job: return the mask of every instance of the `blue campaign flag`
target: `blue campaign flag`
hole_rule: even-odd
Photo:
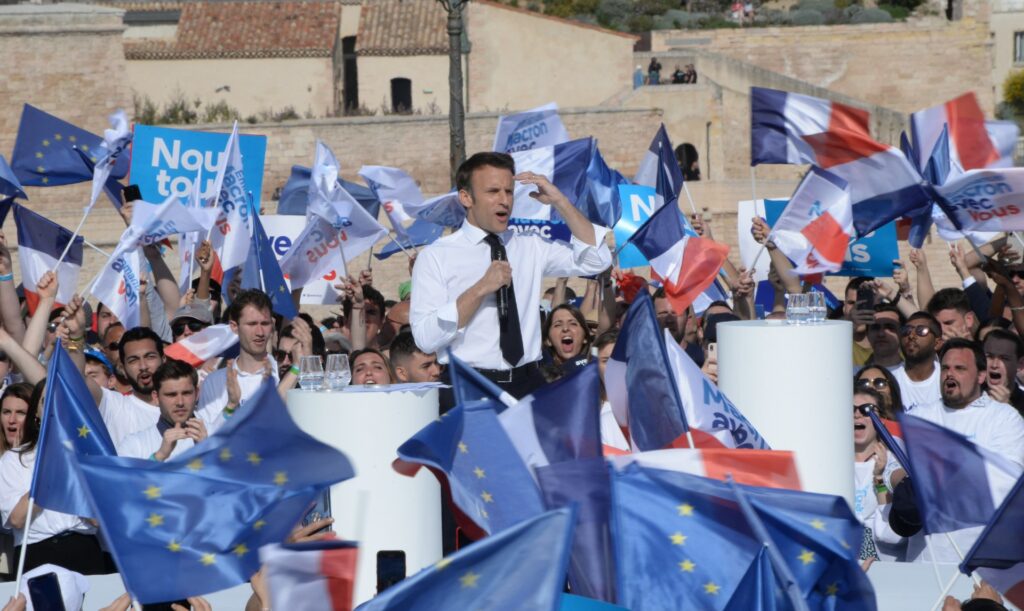
[[[206,476],[259,485],[274,485],[289,490],[297,490],[328,485],[349,479],[355,474],[346,456],[332,447],[318,441],[300,429],[292,419],[272,380],[268,380],[223,425],[202,443],[163,464],[169,470],[201,471]]]
[[[666,177],[662,179],[667,181],[671,191],[677,193],[681,191],[684,178],[682,171],[675,157],[673,149],[664,124],[661,124],[642,160],[633,181],[636,184],[651,186],[657,186],[659,173],[665,173]]]
[[[202,197],[209,199],[218,195],[214,192],[218,170],[224,160],[230,134],[141,125],[133,126],[131,181],[139,186],[144,200],[154,202],[164,201],[172,194],[185,201],[191,196],[197,175],[202,175]],[[240,134],[236,143],[243,162],[241,167],[242,183],[253,198],[256,208],[260,209],[267,138],[261,135]]]
[[[58,340],[49,364],[42,422],[30,493],[36,504],[47,509],[69,514],[88,517],[94,516],[82,481],[74,467],[81,455],[116,456],[116,450],[84,379]]]
[[[253,220],[253,238],[250,243],[249,254],[243,267],[241,288],[246,289],[257,288],[270,296],[274,312],[289,320],[295,319],[298,315],[294,302],[285,282],[280,267],[258,213],[253,206],[251,213]]]
[[[472,544],[397,584],[357,608],[361,611],[399,610],[404,611],[433,611],[441,609],[516,609],[520,611],[557,611],[560,606],[573,529],[574,516],[571,509],[559,509],[524,521],[498,534]]]
[[[401,243],[401,247],[394,242],[390,242],[382,248],[380,252],[373,254],[380,260],[384,260],[396,253],[401,252],[403,247],[408,250],[431,244],[444,232],[444,226],[430,223],[421,219],[416,219],[409,227],[405,228],[405,236],[399,235],[394,238]]]
[[[792,609],[787,587],[813,610],[876,610],[874,591],[857,560],[864,529],[841,497],[725,483],[684,473],[645,468],[634,463],[611,473],[614,547],[618,578],[618,603],[636,611],[647,609]]]
[[[103,158],[105,151],[102,138],[25,103],[22,113],[11,161],[11,168],[23,186],[51,187],[91,181],[93,177],[92,169],[84,164],[78,150],[94,163]],[[116,178],[124,177],[128,172],[130,156],[124,155],[119,157],[111,173]]]
[[[651,298],[642,291],[627,311],[617,342],[607,365],[605,380],[609,398],[613,405],[620,405],[628,412],[629,430],[637,448],[644,451],[666,448],[688,431],[685,413],[665,347],[661,329],[658,325]]]
[[[838,272],[825,274],[827,275],[848,276],[891,277],[893,272],[893,261],[900,258],[898,250],[895,221],[890,221],[869,234],[850,242],[842,267]],[[765,219],[770,227],[774,226],[788,202],[788,199],[765,199],[764,203],[765,209]]]
[[[992,517],[999,502],[1021,475],[1021,467],[1003,456],[973,443],[958,433],[933,423],[901,412],[898,416],[906,446],[915,497],[927,534],[944,533],[986,524]]]
[[[0,195],[7,197],[18,197],[22,199],[28,199],[20,182],[7,162],[3,155],[0,155]]]
[[[314,487],[294,489],[269,483],[254,484],[230,478],[198,464],[191,467],[130,458],[85,456],[77,467],[85,479],[101,532],[116,562],[128,592],[142,603],[166,602],[219,591],[248,581],[260,567],[258,550],[263,545],[282,542],[302,518],[320,491]],[[291,447],[298,460],[304,463],[302,446]]]
[[[305,215],[308,203],[308,192],[311,179],[311,169],[305,166],[293,165],[289,179],[281,191],[277,213],[288,215]],[[381,203],[372,190],[366,186],[339,178],[338,182],[374,219],[378,218]]]
[[[586,174],[587,179],[586,190],[578,201],[577,206],[592,223],[609,228],[615,227],[622,215],[622,203],[618,186],[630,183],[622,174],[607,165],[597,146],[597,141],[593,140],[590,161]]]
[[[611,515],[611,492],[608,467],[604,459],[599,457],[577,460],[569,460],[535,468],[545,505],[549,510],[576,505],[577,511],[576,533],[573,541],[569,571],[569,579],[572,591],[588,598],[610,602],[616,601],[614,556],[612,552]]]
[[[517,400],[471,367],[455,357],[449,349],[448,354],[448,370],[451,380],[453,393],[456,405],[481,400],[492,400],[496,401],[499,411],[505,407],[515,404]]]
[[[629,243],[629,238],[647,221],[657,208],[657,194],[654,186],[623,184],[617,188],[622,206],[620,218],[613,228],[613,232],[618,251],[618,265],[622,268],[644,267],[650,264],[634,244]]]
[[[493,534],[506,529],[518,522],[542,513],[544,508],[537,485],[498,419],[495,401],[475,401],[459,405],[428,425],[398,448],[398,456],[408,465],[424,465],[432,469],[442,482],[446,481],[454,506],[484,533]],[[415,469],[403,467],[402,473],[412,473]]]

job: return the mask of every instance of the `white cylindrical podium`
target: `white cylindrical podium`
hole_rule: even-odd
[[[397,474],[390,465],[397,457],[397,447],[439,416],[437,389],[401,390],[403,385],[396,385],[390,390],[350,387],[341,392],[289,391],[287,399],[288,410],[298,426],[317,439],[342,451],[352,463],[356,477],[331,487],[331,513],[335,520],[334,529],[340,538],[358,540],[359,548],[354,606],[375,596],[377,585],[377,557],[379,551],[401,551],[405,553],[406,574],[411,575],[441,559],[442,550],[440,486],[434,475],[425,468],[412,478]]]
[[[783,321],[729,321],[718,325],[718,386],[755,427],[772,449],[793,451],[804,490],[843,496],[853,508],[854,468],[852,401],[852,328],[848,321],[832,321],[811,325],[790,325]]]

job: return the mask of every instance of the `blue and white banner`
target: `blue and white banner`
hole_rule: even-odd
[[[618,190],[622,204],[622,213],[620,219],[613,229],[616,245],[621,247],[654,212],[658,206],[655,188],[651,186],[627,184],[618,186]],[[622,269],[647,266],[649,262],[634,244],[628,244],[618,253],[618,265]]]
[[[305,217],[298,215],[266,215],[260,217],[270,245],[275,256],[280,264],[285,255],[291,251],[293,245],[303,232],[307,224]],[[338,293],[333,287],[333,283],[339,282],[339,271],[332,270],[327,273],[306,283],[303,287],[300,300],[300,304],[329,304],[333,305],[337,303]],[[291,290],[290,278],[285,274],[285,280]]]
[[[845,258],[839,271],[828,275],[848,276],[891,277],[893,272],[893,261],[899,259],[895,223],[891,221],[861,238],[850,242]],[[772,228],[789,201],[784,200],[765,200],[766,221]]]
[[[204,182],[202,193],[203,199],[215,196],[214,186],[219,166],[223,163],[229,134],[195,131],[140,125],[135,125],[132,148],[131,181],[139,186],[144,200],[150,201],[163,201],[171,194],[184,200],[188,198],[197,174],[201,169]],[[244,161],[244,183],[251,192],[255,206],[259,210],[267,140],[265,135],[240,135],[238,144]]]
[[[947,201],[945,208],[952,221],[967,231],[1011,231],[1024,230],[1024,168],[971,170],[956,178],[952,178],[942,186],[935,187],[936,192]]]
[[[509,153],[558,144],[570,140],[569,135],[558,113],[558,106],[554,103],[550,103],[524,112],[499,117],[492,150]]]

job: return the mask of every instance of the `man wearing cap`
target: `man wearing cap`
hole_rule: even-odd
[[[209,308],[203,306],[195,303],[191,303],[176,310],[170,322],[172,337],[172,342],[177,342],[184,338],[194,334],[213,324],[213,318]]]

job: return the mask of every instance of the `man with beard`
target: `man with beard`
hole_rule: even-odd
[[[244,402],[254,395],[266,379],[272,376],[275,384],[279,381],[278,366],[270,352],[270,344],[274,328],[271,299],[260,290],[246,290],[237,294],[228,311],[229,324],[232,330],[238,334],[240,352],[238,358],[228,362],[227,367],[213,372],[204,381],[200,390],[197,415],[208,424],[210,434],[214,433]],[[232,368],[237,375],[240,397],[237,404],[229,402],[227,368]],[[290,369],[298,373],[297,364]]]
[[[868,364],[886,368],[893,373],[902,368],[903,361],[900,354],[900,330],[903,325],[903,316],[897,307],[890,304],[882,304],[875,307],[873,321],[867,325],[867,337],[872,350],[872,354]]]
[[[667,329],[672,336],[699,367],[704,363],[704,353],[697,340],[697,327],[696,320],[692,313],[692,307],[688,307],[682,315],[677,315],[667,297],[664,288],[658,288],[653,294],[653,304],[659,325],[663,330]]]
[[[900,329],[900,342],[905,362],[904,367],[892,372],[899,385],[905,411],[912,414],[919,407],[930,405],[940,405],[942,399],[940,391],[940,372],[936,362],[936,344],[941,334],[941,328],[937,320],[926,312],[917,312],[909,317],[906,324]]]
[[[137,327],[126,331],[121,337],[118,346],[118,359],[122,370],[132,389],[131,394],[123,394],[100,387],[86,376],[86,383],[96,403],[113,442],[116,446],[127,436],[156,425],[161,414],[153,395],[153,374],[163,362],[163,342],[151,328]],[[85,320],[81,297],[75,296],[66,307],[62,332],[66,333],[65,347],[84,375],[85,361],[83,356]]]
[[[153,374],[153,394],[160,411],[160,418],[156,425],[130,435],[117,444],[118,456],[150,459],[161,462],[185,452],[207,437],[206,425],[194,413],[197,396],[198,376],[194,368],[182,361],[168,358]]]

